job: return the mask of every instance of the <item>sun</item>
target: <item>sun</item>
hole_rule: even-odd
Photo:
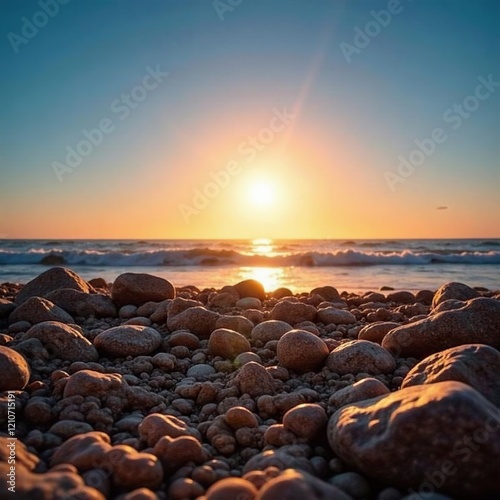
[[[272,182],[265,180],[254,180],[248,187],[248,198],[251,203],[254,207],[267,207],[273,204],[276,198],[276,190],[274,185]]]

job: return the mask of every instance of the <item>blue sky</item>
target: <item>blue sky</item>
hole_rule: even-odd
[[[266,124],[274,108],[294,109],[298,114],[283,146],[278,140],[268,148],[287,148],[289,161],[278,167],[278,183],[286,187],[281,203],[295,195],[310,205],[316,192],[321,202],[294,225],[275,232],[280,237],[500,236],[500,205],[499,86],[454,131],[442,114],[474,93],[481,76],[500,83],[499,34],[500,3],[494,0],[413,0],[369,1],[245,0],[225,11],[221,20],[211,0],[70,0],[30,38],[16,45],[12,34],[22,36],[23,25],[42,11],[41,0],[3,0],[0,6],[1,115],[0,132],[0,233],[15,237],[163,237],[258,236],[254,227],[248,234],[227,213],[236,196],[228,190],[187,224],[178,211],[179,203],[189,204],[195,187],[203,188],[208,172],[222,168],[234,154],[240,141]],[[75,147],[83,139],[82,130],[95,128],[104,117],[112,120],[114,128],[81,164],[59,181],[51,164],[65,162],[66,146]],[[406,157],[416,148],[414,140],[429,137],[434,128],[442,128],[448,137],[409,177],[389,183],[386,172],[397,172],[399,154]],[[144,80],[148,68],[159,67],[169,75],[121,121],[110,105]],[[340,44],[354,45],[355,27],[363,31],[373,17],[371,11],[387,10],[390,5],[398,5],[388,24],[347,62]],[[258,222],[270,232],[284,225],[267,214]],[[293,192],[293,179],[303,179],[309,190]],[[209,226],[216,223],[219,229],[211,234]],[[436,206],[450,207],[436,213]],[[376,205],[379,218],[371,212]]]

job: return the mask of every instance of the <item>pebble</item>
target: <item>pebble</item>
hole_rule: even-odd
[[[382,347],[375,343],[364,340],[354,340],[345,343],[334,349],[328,356],[326,362],[326,366],[338,374],[343,375],[350,373],[354,374],[362,372],[374,375],[384,374],[393,372],[396,368],[396,362],[392,355]]]
[[[261,301],[257,298],[253,297],[247,297],[239,299],[236,303],[236,307],[246,310],[247,309],[257,309],[257,310],[261,309],[262,305]]]
[[[135,325],[127,325],[125,326],[119,326],[108,329],[104,331],[95,337],[94,342],[95,347],[101,352],[116,357],[137,356],[150,354],[161,346],[162,339],[160,333],[153,328]]]
[[[189,377],[193,377],[199,380],[207,379],[207,378],[216,373],[216,370],[211,366],[207,364],[198,364],[190,367],[187,371],[186,375]]]
[[[324,341],[315,335],[305,330],[291,330],[282,336],[278,342],[277,349],[277,356],[281,365],[288,369],[301,373],[320,369],[323,365],[329,353],[328,348]]]

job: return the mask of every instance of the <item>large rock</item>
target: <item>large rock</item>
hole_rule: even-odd
[[[0,371],[1,375],[0,380],[0,392],[7,391],[21,390],[25,388],[30,378],[30,371],[28,363],[22,355],[8,347],[0,346]]]
[[[247,338],[235,331],[225,328],[218,328],[211,333],[208,343],[208,351],[211,356],[220,356],[224,358],[233,359],[240,353],[251,351],[251,346]]]
[[[67,288],[53,291],[47,295],[47,299],[74,316],[93,316],[100,318],[116,317],[117,313],[116,307],[109,296],[100,294],[89,294],[76,290]]]
[[[233,287],[238,294],[240,298],[251,297],[257,298],[260,300],[264,300],[266,297],[266,293],[262,284],[256,280],[248,279],[238,283]]]
[[[208,338],[211,332],[215,329],[215,325],[219,317],[219,314],[200,306],[190,307],[173,316],[169,314],[167,321],[167,328],[171,331],[187,329],[192,333],[203,339]]]
[[[342,388],[334,393],[329,397],[328,404],[331,407],[336,410],[343,406],[384,395],[390,393],[389,388],[376,378],[365,378],[351,385]]]
[[[434,353],[459,345],[478,343],[490,345],[496,348],[500,348],[500,301],[488,298],[477,298],[469,301],[461,308],[442,312],[421,320],[401,326],[389,332],[383,339],[382,346],[396,355],[404,357],[413,357],[422,358]]]
[[[329,349],[324,341],[309,331],[296,329],[288,332],[283,335],[278,342],[277,347],[277,356],[280,363],[286,368],[302,373],[321,369],[329,353]]]
[[[477,498],[481,495],[500,491],[500,476],[498,472],[500,411],[473,388],[459,382],[440,382],[435,384],[406,388],[391,394],[345,407],[337,411],[330,419],[327,430],[329,443],[335,453],[343,460],[380,481],[403,488],[421,489],[425,484],[433,490],[437,489],[464,498]]]
[[[159,332],[153,328],[136,325],[120,325],[122,326],[113,327],[102,332],[95,337],[94,344],[99,351],[111,356],[120,357],[147,355],[158,349],[162,342],[162,338]]]
[[[314,321],[316,314],[316,309],[314,306],[300,302],[285,300],[280,300],[274,307],[269,315],[269,319],[274,320],[280,320],[288,323],[292,325],[306,321]]]
[[[63,360],[72,361],[81,361],[85,362],[98,360],[98,353],[93,345],[75,329],[62,323],[50,321],[37,324],[30,328],[23,337],[23,340],[34,338],[40,340],[45,348],[52,356]]]
[[[54,267],[49,269],[32,280],[25,285],[16,296],[16,303],[20,304],[24,302],[29,298],[34,296],[45,297],[49,293],[55,290],[63,288],[68,288],[78,290],[87,293],[92,293],[96,290],[74,272],[68,269],[60,267]]]
[[[454,347],[427,357],[415,366],[406,376],[402,384],[402,388],[418,385],[435,383],[452,380],[462,382],[471,386],[496,405],[500,407],[500,352],[489,346],[478,344],[471,344]]]
[[[310,293],[310,295],[319,295],[325,299],[325,301],[334,302],[341,302],[342,300],[338,291],[335,287],[331,286],[324,286],[318,287],[313,289]]]
[[[74,323],[72,316],[49,300],[39,297],[30,297],[14,310],[9,317],[9,322],[11,324],[21,321],[27,321],[32,324],[35,324],[47,321],[57,321],[63,323]]]
[[[432,307],[434,308],[444,301],[452,299],[462,301],[467,301],[481,296],[481,294],[476,290],[462,283],[455,282],[451,282],[440,287],[435,294],[432,301]]]
[[[111,294],[113,300],[118,306],[129,305],[141,305],[149,301],[158,302],[168,299],[173,299],[175,296],[175,288],[170,282],[162,278],[148,274],[134,273],[124,273],[117,277],[113,284]]]
[[[9,316],[12,311],[16,308],[17,304],[13,303],[13,302],[3,298],[0,298],[0,318],[4,318]]]
[[[392,355],[387,351],[376,343],[364,340],[354,340],[345,343],[334,349],[329,355],[326,361],[326,366],[335,372],[342,375],[352,373],[367,373],[373,375],[385,374],[393,372],[396,367],[396,362]]]

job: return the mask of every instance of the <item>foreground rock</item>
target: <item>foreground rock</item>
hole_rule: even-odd
[[[403,357],[414,357],[421,358],[440,351],[459,345],[478,343],[490,345],[496,348],[500,348],[500,301],[489,298],[478,298],[468,301],[462,308],[441,312],[421,320],[396,328],[388,333],[383,339],[382,346],[394,354]]]
[[[93,293],[95,290],[90,285],[74,272],[68,269],[60,267],[53,267],[27,283],[16,296],[16,303],[21,304],[31,297],[37,296],[43,298],[52,291],[64,288],[68,288],[87,293]]]
[[[14,310],[9,317],[9,321],[11,324],[21,321],[27,321],[31,324],[35,324],[47,321],[56,321],[64,323],[74,323],[72,316],[49,300],[39,297],[30,297]]]
[[[109,296],[100,294],[89,294],[76,290],[64,288],[50,292],[46,298],[72,315],[84,317],[89,316],[94,316],[98,318],[116,317],[118,311]]]
[[[342,408],[333,415],[328,424],[328,441],[336,454],[368,475],[392,485],[418,490],[430,482],[431,488],[462,497],[471,497],[500,491],[500,477],[497,464],[500,453],[500,441],[498,434],[500,427],[500,410],[472,388],[459,382],[440,382],[432,385],[410,387],[391,394]]]
[[[94,341],[95,347],[100,351],[111,356],[120,357],[148,355],[157,349],[161,345],[162,339],[160,333],[153,328],[135,325],[123,325],[108,329],[97,335]]]
[[[124,273],[117,277],[112,287],[111,296],[113,300],[118,306],[129,305],[141,305],[149,301],[160,302],[166,299],[173,299],[175,296],[175,288],[170,282],[162,278],[148,274],[134,273]]]
[[[278,342],[277,349],[278,360],[285,368],[293,370],[300,373],[317,370],[321,368],[329,353],[328,348],[324,341],[312,333],[304,330],[295,329],[288,332],[283,335]]]
[[[327,358],[326,365],[333,371],[342,375],[350,373],[358,373],[362,372],[375,375],[390,373],[395,370],[396,366],[395,360],[390,353],[376,343],[363,340],[354,340],[343,344],[332,351]]]
[[[40,340],[50,356],[69,361],[97,361],[98,357],[98,353],[93,345],[75,329],[70,326],[57,322],[50,321],[37,324],[29,329],[23,337],[23,341],[33,338]]]
[[[25,388],[30,378],[30,371],[28,363],[22,355],[8,347],[0,346],[0,392],[7,391],[21,390]]]
[[[453,299],[453,300],[466,301],[476,298],[482,295],[476,290],[464,284],[455,282],[451,282],[440,287],[435,294],[432,301],[432,307],[434,308],[443,302]]]
[[[488,346],[479,344],[470,344],[456,347],[431,355],[420,362],[407,374],[402,384],[402,388],[418,385],[435,383],[445,381],[459,381],[471,386],[496,405],[500,407],[500,351]]]

